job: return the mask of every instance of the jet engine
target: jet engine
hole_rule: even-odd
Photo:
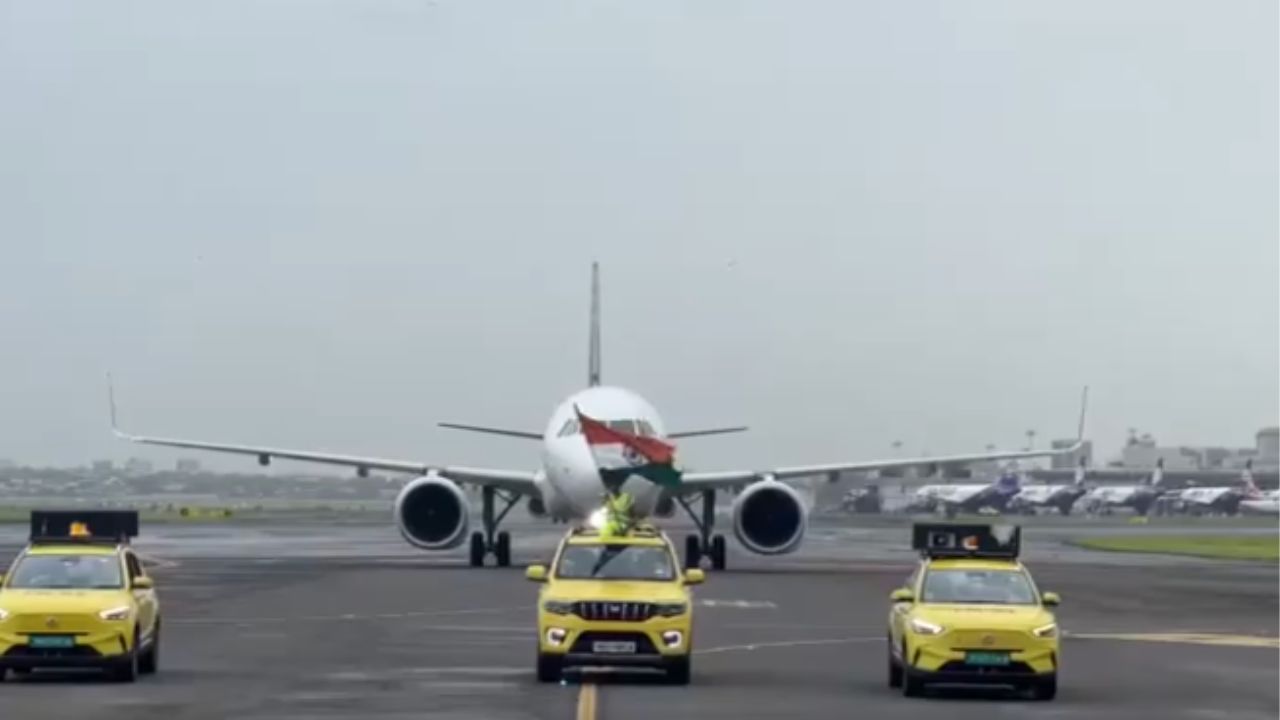
[[[398,528],[405,539],[414,546],[429,550],[442,550],[454,548],[465,540],[469,524],[469,505],[461,488],[454,482],[433,472],[415,479],[404,487],[395,501],[394,514]]]
[[[547,514],[547,510],[544,502],[541,497],[532,496],[528,498],[527,505],[528,511],[531,516],[535,518],[544,518]]]
[[[799,493],[790,486],[775,480],[766,479],[749,485],[736,498],[733,505],[733,519],[735,535],[744,547],[758,554],[774,555],[792,552],[799,546],[807,527],[808,510]]]
[[[674,498],[664,490],[658,500],[653,512],[654,516],[664,519],[669,519],[675,514],[676,506],[676,502]]]

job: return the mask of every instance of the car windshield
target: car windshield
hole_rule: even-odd
[[[567,579],[596,579],[670,581],[676,577],[670,555],[665,548],[659,546],[611,544],[607,545],[570,545],[565,548],[560,557],[557,568],[557,577]]]
[[[122,576],[119,559],[113,555],[41,555],[23,557],[9,576],[7,587],[11,589],[118,589],[122,587]]]
[[[1035,604],[1035,594],[1026,576],[1021,571],[947,569],[943,570],[930,570],[925,577],[922,598],[927,603],[999,604]]]

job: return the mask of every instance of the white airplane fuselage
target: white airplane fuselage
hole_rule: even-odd
[[[556,519],[585,519],[603,504],[606,494],[596,459],[577,425],[576,408],[589,417],[607,423],[637,423],[641,433],[666,441],[666,427],[656,409],[637,393],[623,388],[608,386],[595,386],[576,392],[557,406],[543,433],[539,490],[548,513]],[[658,505],[661,487],[634,475],[620,488],[634,498],[634,512],[642,516],[650,515]]]

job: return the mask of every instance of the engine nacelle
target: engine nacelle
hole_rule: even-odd
[[[395,520],[402,535],[410,544],[423,549],[434,550],[446,550],[460,545],[466,537],[469,524],[469,505],[461,488],[454,481],[432,473],[415,479],[404,487],[396,499],[394,507]]]
[[[734,501],[733,508],[734,532],[741,544],[749,550],[758,554],[772,555],[789,553],[795,550],[802,540],[807,526],[808,509],[797,491],[784,483],[766,479],[752,484],[743,490]]]
[[[674,516],[676,508],[676,501],[670,494],[664,491],[659,497],[655,507],[653,511],[653,515],[659,518],[668,519]]]

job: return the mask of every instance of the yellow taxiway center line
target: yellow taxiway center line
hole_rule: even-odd
[[[580,686],[576,716],[576,720],[596,720],[597,716],[597,700],[598,694],[597,685],[590,683],[585,683]]]

